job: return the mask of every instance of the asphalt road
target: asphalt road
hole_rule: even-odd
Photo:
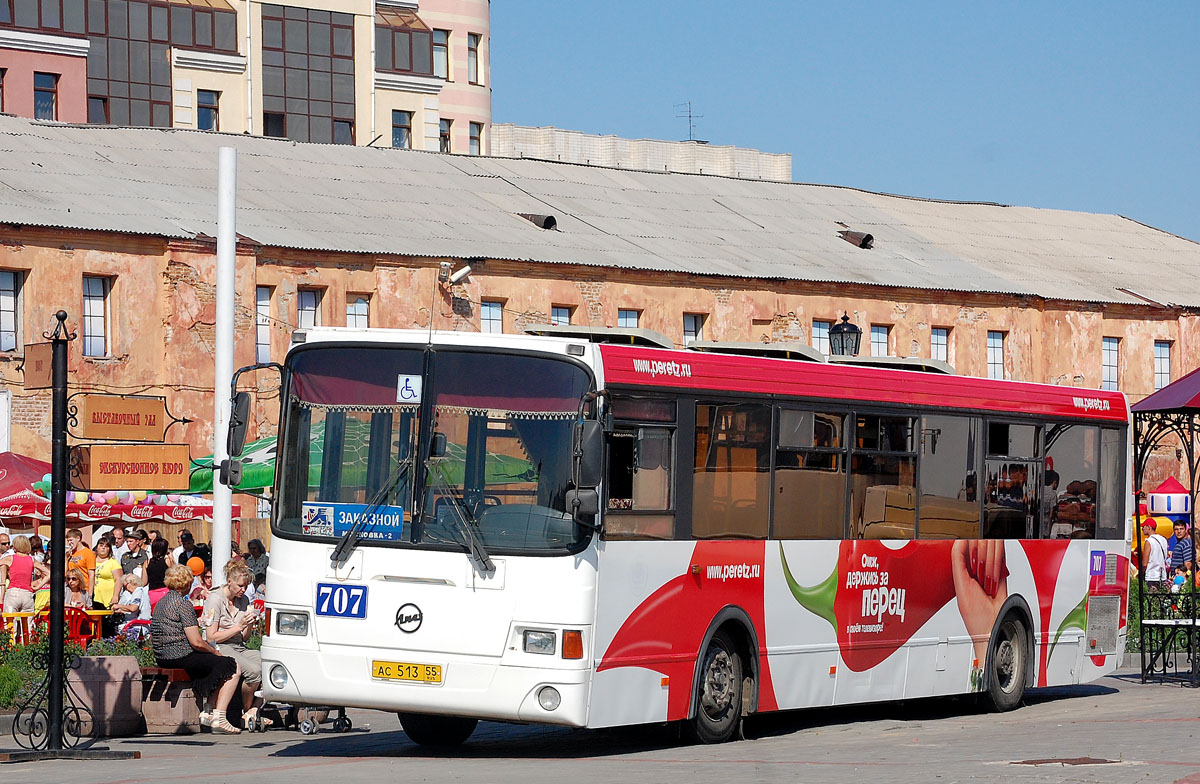
[[[1200,784],[1200,693],[1177,686],[1139,683],[1135,672],[1125,671],[1091,684],[1030,692],[1023,707],[1006,714],[986,713],[970,699],[941,699],[778,714],[749,721],[748,740],[716,746],[683,745],[671,728],[652,726],[600,732],[483,723],[468,743],[451,752],[433,753],[409,743],[393,715],[353,710],[354,731],[335,735],[326,723],[318,735],[307,737],[290,730],[238,736],[195,735],[107,741],[109,748],[139,750],[143,758],[130,761],[47,761],[0,766],[0,781],[71,782],[75,784],[154,782],[269,782],[273,784],[349,784],[353,782],[511,782],[518,784],[589,782],[855,782],[1143,782]],[[0,749],[13,743],[8,736],[0,738]]]

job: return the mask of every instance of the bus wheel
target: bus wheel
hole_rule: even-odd
[[[691,724],[692,734],[700,743],[718,743],[727,741],[733,737],[741,717],[743,686],[743,664],[733,641],[725,631],[721,630],[714,634],[704,652],[699,671],[696,714]]]
[[[1028,663],[1027,631],[1021,621],[1014,614],[1009,614],[1003,620],[993,639],[989,652],[988,665],[988,689],[990,700],[997,711],[1003,712],[1017,707],[1023,697]]]
[[[470,737],[477,724],[477,719],[401,712],[397,714],[403,729],[410,739],[419,746],[448,747],[460,745]]]

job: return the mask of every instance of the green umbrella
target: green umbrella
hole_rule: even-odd
[[[245,447],[241,459],[243,467],[242,479],[234,489],[257,492],[273,486],[275,470],[277,440],[274,435],[248,443]],[[366,484],[370,423],[348,417],[345,421],[342,469],[342,485],[346,487],[362,486]],[[485,483],[492,485],[536,480],[536,468],[528,459],[488,452],[485,469]],[[309,448],[309,485],[314,487],[320,484],[324,443],[324,421],[312,424]],[[465,473],[465,446],[450,442],[443,465],[446,478],[453,484],[463,485]],[[194,460],[189,493],[212,492],[213,474],[213,455]]]

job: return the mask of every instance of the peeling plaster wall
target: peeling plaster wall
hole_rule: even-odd
[[[1153,341],[1171,340],[1174,379],[1200,363],[1200,319],[1197,313],[1164,306],[1096,305],[998,295],[983,295],[838,284],[734,279],[489,260],[477,265],[467,281],[448,289],[437,281],[439,262],[460,260],[299,251],[247,246],[238,247],[235,366],[255,362],[255,286],[269,287],[271,359],[282,361],[297,321],[297,291],[305,287],[321,290],[321,324],[344,326],[347,300],[368,295],[371,327],[438,329],[479,330],[479,302],[484,299],[502,302],[506,332],[548,321],[552,306],[570,307],[573,323],[614,327],[619,308],[641,311],[640,326],[661,332],[682,345],[683,313],[706,314],[705,338],[726,341],[810,341],[813,319],[836,322],[845,311],[864,332],[864,354],[872,323],[890,326],[889,353],[898,356],[929,356],[931,328],[949,328],[949,361],[963,374],[985,376],[987,331],[1006,332],[1006,373],[1011,379],[1097,388],[1101,379],[1101,338],[1120,337],[1120,384],[1133,402],[1153,391]],[[212,452],[212,388],[215,328],[215,250],[212,244],[110,234],[0,227],[0,267],[23,271],[21,343],[28,343],[50,326],[55,310],[66,309],[77,327],[82,306],[82,274],[111,277],[112,356],[83,359],[79,340],[72,344],[70,390],[166,395],[170,412],[196,421],[170,429],[168,441],[191,444],[194,456]],[[0,383],[13,392],[13,449],[36,457],[49,455],[49,393],[22,390],[19,352],[0,354]],[[266,371],[242,383],[256,393],[254,436],[273,432],[279,407],[278,378]],[[1162,465],[1173,465],[1173,453],[1164,447]]]

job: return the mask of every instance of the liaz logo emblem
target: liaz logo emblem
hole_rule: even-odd
[[[415,633],[420,627],[423,620],[423,614],[419,607],[411,603],[406,603],[399,608],[395,617],[395,625],[401,632],[408,633]]]

